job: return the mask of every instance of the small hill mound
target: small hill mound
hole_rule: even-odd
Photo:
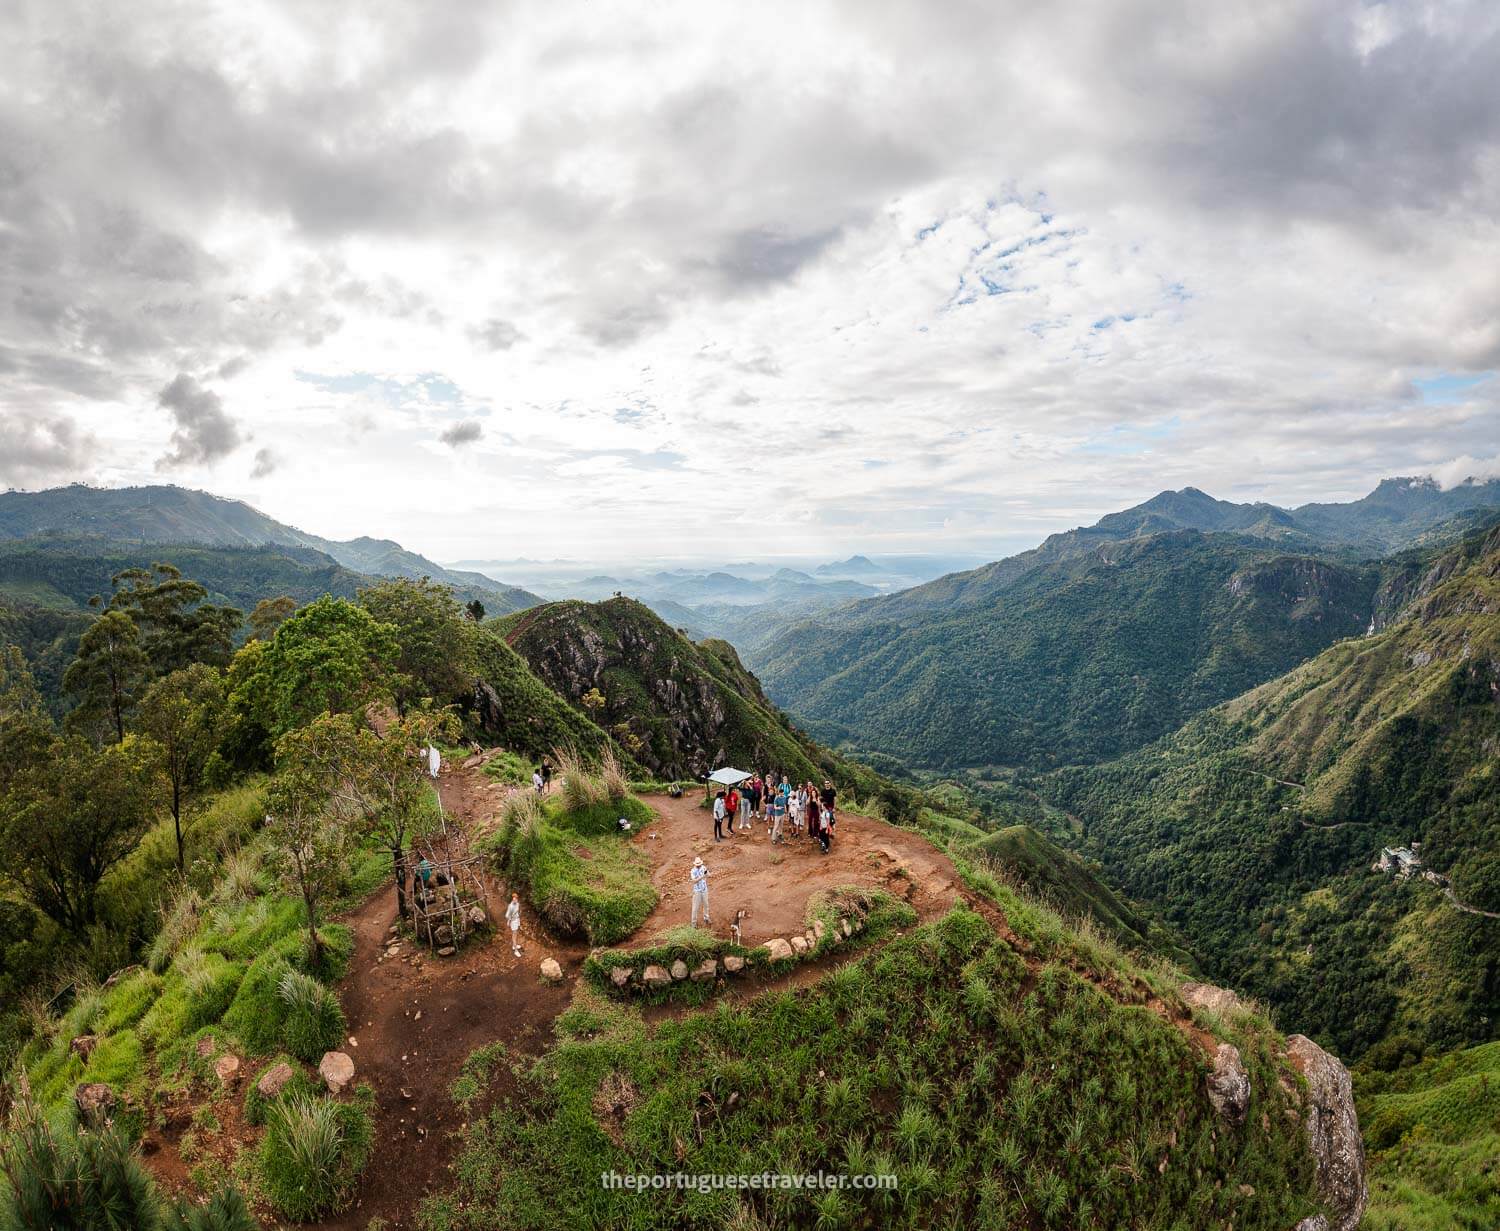
[[[575,706],[587,706],[594,691],[602,697],[595,711],[598,724],[615,736],[631,756],[662,778],[698,778],[722,764],[781,771],[798,778],[823,778],[822,750],[792,729],[727,642],[712,640],[695,644],[640,602],[625,597],[598,603],[564,601],[522,613],[496,623],[510,645],[544,683]]]

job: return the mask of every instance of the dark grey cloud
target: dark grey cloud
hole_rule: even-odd
[[[251,471],[251,477],[257,479],[268,477],[279,468],[281,459],[275,451],[268,447],[262,447],[256,450]]]
[[[75,477],[91,468],[98,443],[90,436],[78,430],[71,420],[58,415],[11,408],[0,416],[0,482],[8,486],[28,487]]]
[[[490,351],[499,351],[508,350],[523,338],[523,334],[512,321],[496,317],[492,317],[468,330],[468,334],[477,344]]]
[[[452,448],[459,448],[477,442],[483,435],[482,425],[476,420],[469,419],[455,423],[440,433],[439,439]]]
[[[198,464],[211,464],[239,447],[242,438],[239,427],[224,410],[222,400],[217,393],[203,386],[186,373],[179,373],[157,396],[157,404],[170,412],[176,425],[171,437],[171,450],[158,460],[158,469],[169,469]]]

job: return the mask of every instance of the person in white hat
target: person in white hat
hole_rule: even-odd
[[[699,926],[700,914],[704,924],[712,923],[709,911],[708,884],[708,870],[700,857],[695,857],[691,871],[692,897],[691,924],[695,927]]]

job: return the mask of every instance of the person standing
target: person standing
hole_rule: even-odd
[[[549,761],[543,760],[541,764],[541,774],[544,794],[550,790],[550,783],[553,775],[553,771]]]
[[[773,844],[779,844],[782,840],[782,829],[786,814],[786,796],[779,791],[775,791],[770,797],[767,806],[770,816],[770,836]]]
[[[740,792],[735,788],[730,786],[725,801],[725,812],[729,837],[733,836],[736,819],[738,815],[740,804]]]
[[[739,826],[740,831],[748,832],[752,829],[750,820],[752,795],[748,789],[741,793],[738,806]]]
[[[512,950],[515,957],[521,957],[521,948],[519,944],[520,910],[518,893],[513,893],[506,910],[506,919],[512,935]]]
[[[699,926],[700,916],[704,924],[711,924],[711,917],[709,911],[708,882],[708,870],[700,857],[695,857],[691,871],[692,897],[691,924],[694,928]]]
[[[539,768],[533,771],[532,780],[533,788],[538,797],[543,796],[545,784],[543,777]]]
[[[721,790],[716,795],[713,802],[713,813],[715,841],[719,843],[723,838],[723,825],[726,815],[727,809],[725,792]]]
[[[820,802],[822,806],[824,824],[828,839],[832,839],[835,820],[835,806],[836,792],[831,780],[825,779],[823,785]]]

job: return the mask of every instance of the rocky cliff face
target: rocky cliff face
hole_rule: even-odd
[[[620,598],[601,603],[563,602],[517,616],[506,638],[535,674],[567,700],[587,710],[638,761],[659,778],[696,778],[725,763],[822,777],[802,745],[727,643],[711,641],[696,645],[635,600]]]
[[[1351,1076],[1343,1063],[1303,1035],[1291,1035],[1285,1044],[1283,1087],[1301,1107],[1301,1119],[1315,1170],[1317,1194],[1325,1207],[1324,1213],[1302,1221],[1296,1231],[1356,1231],[1369,1200],[1364,1151],[1355,1107]],[[1250,1084],[1235,1047],[1221,1044],[1207,1080],[1207,1094],[1215,1109],[1230,1122],[1241,1122],[1249,1111]],[[1243,1007],[1234,992],[1204,983],[1187,983],[1180,989],[1187,1004],[1221,1015]],[[1293,1081],[1293,1071],[1305,1080],[1305,1092]]]

